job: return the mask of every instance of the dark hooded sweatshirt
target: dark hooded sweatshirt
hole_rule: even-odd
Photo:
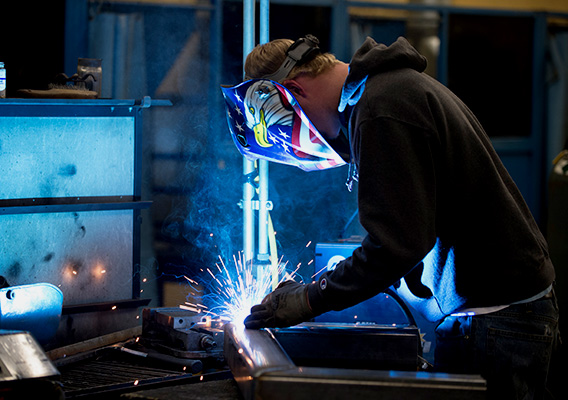
[[[312,309],[318,314],[331,310],[341,310],[367,299],[394,285],[400,289],[401,294],[429,319],[433,321],[464,308],[502,306],[527,299],[549,288],[554,278],[554,270],[548,255],[547,245],[519,191],[499,159],[481,125],[469,109],[447,88],[424,73],[427,61],[403,37],[387,48],[368,38],[352,59],[344,86],[339,110],[344,113],[348,124],[353,161],[359,173],[358,198],[360,221],[368,234],[352,256],[337,265],[336,269],[322,275],[318,282],[309,286],[309,299]]]

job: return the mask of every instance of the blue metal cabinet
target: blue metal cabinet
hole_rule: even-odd
[[[170,105],[167,101],[153,101],[146,97],[144,101],[124,100],[38,100],[8,99],[0,101],[0,274],[13,286],[42,282],[50,283],[60,288],[64,295],[64,308],[81,312],[111,309],[113,304],[127,304],[139,298],[140,209],[149,207],[150,202],[141,201],[141,110],[151,105]]]

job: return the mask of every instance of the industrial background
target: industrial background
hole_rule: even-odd
[[[0,33],[0,58],[7,71],[7,99],[0,99],[0,273],[8,287],[48,282],[63,291],[63,311],[52,336],[41,343],[52,359],[62,356],[58,349],[140,327],[144,316],[144,308],[176,307],[197,302],[207,293],[210,271],[220,263],[233,264],[243,248],[243,161],[228,132],[220,85],[242,82],[244,15],[243,0],[55,0],[47,2],[18,1],[4,10]],[[566,303],[568,256],[567,173],[553,172],[553,161],[565,147],[568,139],[568,2],[561,0],[424,0],[360,1],[338,0],[272,0],[269,9],[269,39],[317,35],[321,46],[346,62],[368,35],[387,45],[404,35],[429,59],[428,73],[452,89],[477,114],[549,241],[558,276],[557,291],[561,304]],[[334,253],[347,255],[365,234],[358,223],[355,193],[346,190],[347,167],[313,173],[271,163],[268,190],[278,258],[297,271],[297,280],[310,281]],[[69,77],[76,73],[79,58],[102,59],[101,93],[97,100],[40,100],[61,73]],[[429,342],[432,326],[417,321]],[[255,19],[261,14],[257,1]],[[426,350],[426,361],[434,355]],[[258,25],[252,31],[258,39]]]

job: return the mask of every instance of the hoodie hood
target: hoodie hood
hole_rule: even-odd
[[[373,39],[368,37],[363,44],[354,55],[349,65],[349,73],[344,85],[338,111],[343,112],[347,106],[352,106],[357,103],[364,90],[365,83],[369,75],[374,75],[386,71],[404,68],[410,68],[422,73],[427,65],[426,58],[419,53],[405,38],[399,37],[396,42],[389,46],[383,44],[379,44]]]

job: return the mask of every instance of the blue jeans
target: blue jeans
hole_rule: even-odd
[[[435,370],[441,372],[481,375],[487,382],[487,399],[544,399],[546,392],[546,384],[550,360],[559,337],[558,322],[559,313],[556,299],[553,291],[544,297],[529,303],[510,306],[498,312],[482,315],[459,317],[445,317],[436,329]]]

